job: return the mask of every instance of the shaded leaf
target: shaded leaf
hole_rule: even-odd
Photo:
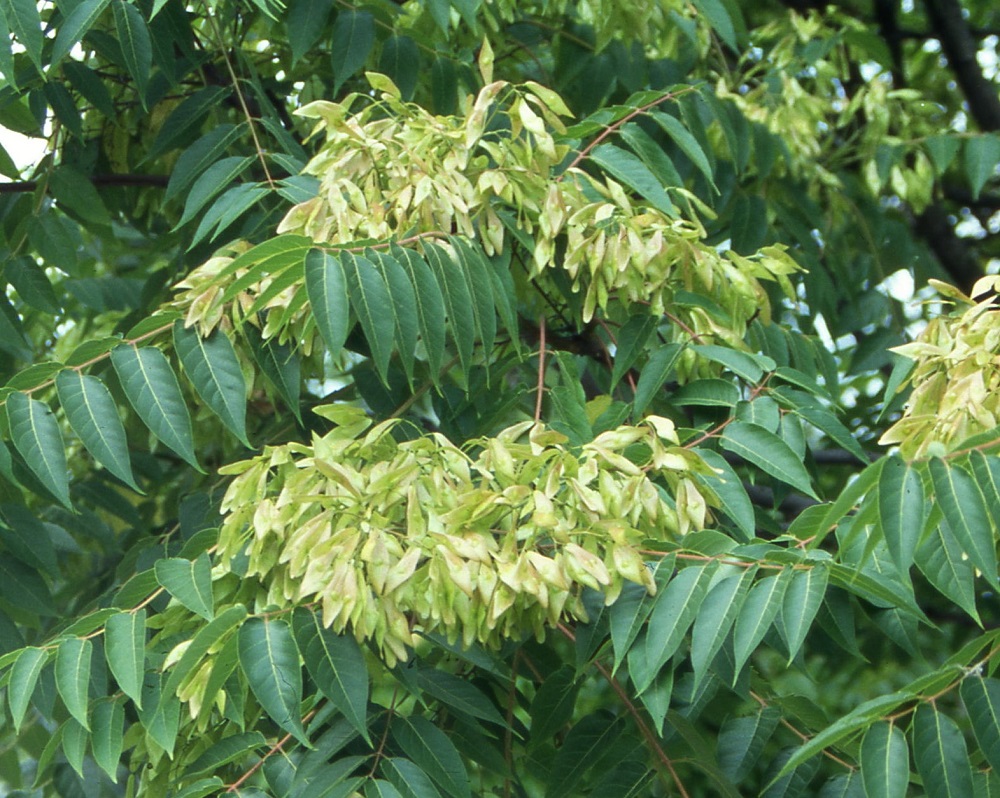
[[[476,328],[472,297],[469,291],[468,284],[459,272],[460,267],[444,249],[432,243],[424,241],[423,245],[426,259],[434,274],[444,297],[448,321],[463,370],[467,372],[470,366],[475,342]]]
[[[51,65],[54,65],[63,59],[91,28],[109,4],[111,0],[83,0],[67,14],[65,19],[58,29],[51,55]]]
[[[72,508],[69,493],[69,480],[63,439],[54,415],[48,406],[20,392],[14,392],[7,397],[6,404],[13,444],[31,470],[44,486],[67,508]]]
[[[985,678],[971,673],[963,679],[960,686],[960,695],[971,720],[971,725],[977,741],[987,761],[996,773],[1000,768],[1000,681],[994,678]]]
[[[392,724],[391,734],[405,754],[426,773],[448,794],[455,798],[471,798],[469,778],[461,758],[448,736],[440,729],[422,716],[412,716],[408,718],[400,718]]]
[[[436,380],[441,367],[445,343],[445,325],[446,321],[445,302],[440,286],[426,262],[413,250],[393,246],[391,253],[394,259],[406,273],[414,288],[414,308],[416,312],[420,335],[427,357],[432,379]]]
[[[776,728],[781,716],[780,711],[774,707],[764,707],[754,715],[734,717],[727,719],[719,732],[717,748],[717,754],[721,770],[732,782],[740,782],[749,774]]]
[[[375,30],[374,19],[370,11],[341,10],[335,19],[330,48],[334,78],[333,95],[338,94],[341,86],[364,66],[375,43]]]
[[[641,371],[636,387],[633,403],[633,414],[635,418],[640,418],[654,396],[660,389],[673,369],[684,347],[680,344],[670,343],[658,347],[650,356],[647,362]]]
[[[141,103],[146,106],[146,90],[152,63],[152,46],[149,30],[145,20],[137,7],[122,0],[114,0],[113,7],[115,27],[118,41],[126,67],[136,83]]]

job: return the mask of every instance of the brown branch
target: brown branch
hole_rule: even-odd
[[[169,175],[115,174],[96,174],[89,177],[91,183],[98,188],[105,187],[128,186],[166,188],[169,181]],[[0,183],[0,194],[21,193],[27,193],[34,192],[38,187],[38,181],[28,180]]]

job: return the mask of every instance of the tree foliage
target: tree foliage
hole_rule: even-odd
[[[997,541],[1000,521],[1000,310],[996,307],[1000,144],[995,10],[989,2],[813,3],[453,0],[251,0],[1,0],[0,126],[44,141],[45,153],[23,174],[0,148],[0,250],[5,288],[0,297],[0,786],[7,795],[428,798],[692,795],[965,796],[1000,792]]]

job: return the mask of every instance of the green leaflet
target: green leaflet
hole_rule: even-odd
[[[943,520],[930,532],[916,553],[916,563],[919,569],[934,587],[968,614],[979,624],[980,620],[976,604],[975,573],[972,563],[966,559],[947,521]]]
[[[647,313],[630,316],[617,333],[614,359],[609,390],[613,392],[618,383],[629,371],[645,348],[648,341],[656,329],[658,322],[657,317]]]
[[[89,736],[88,731],[76,718],[70,716],[61,727],[62,735],[62,748],[67,761],[81,778],[83,775],[83,762],[85,754],[87,741]]]
[[[286,21],[293,65],[306,55],[321,36],[326,23],[333,8],[327,0],[300,0],[290,5]]]
[[[1000,681],[990,677],[985,678],[975,674],[970,674],[961,681],[960,692],[963,703],[969,715],[976,739],[988,763],[995,772],[1000,768]]]
[[[813,490],[810,477],[803,464],[785,442],[766,429],[757,425],[739,421],[734,421],[726,426],[720,443],[724,449],[738,455],[758,467],[766,473],[814,498],[818,498]]]
[[[720,730],[717,746],[717,753],[720,769],[733,782],[740,782],[749,774],[775,730],[781,717],[781,713],[777,708],[768,706],[753,715],[733,717],[727,719]]]
[[[210,622],[214,615],[210,556],[203,552],[195,561],[178,558],[160,559],[155,564],[154,569],[158,583],[183,605]]]
[[[161,689],[166,678],[160,679],[154,673],[151,678],[145,682],[142,697],[142,707],[139,711],[139,719],[148,737],[172,756],[178,731],[180,718],[180,703],[176,696]]]
[[[34,647],[28,647],[21,651],[11,668],[10,679],[7,688],[7,696],[10,708],[11,717],[15,731],[19,731],[42,670],[49,660],[49,655],[46,650]]]
[[[332,358],[338,357],[346,341],[350,326],[347,280],[344,267],[339,259],[331,253],[316,249],[310,249],[305,258],[305,278],[306,290],[317,328]]]
[[[636,387],[633,403],[633,418],[640,418],[653,397],[665,382],[684,348],[682,344],[670,343],[658,347],[650,356],[645,366],[641,371]]]
[[[405,798],[440,798],[440,793],[426,773],[418,766],[409,760],[397,757],[388,757],[382,760],[381,767],[382,774],[393,783]]]
[[[930,463],[930,471],[935,491],[936,500],[959,544],[988,582],[996,588],[1000,588],[997,572],[997,562],[993,529],[982,493],[969,473],[959,466],[953,466],[935,457]]]
[[[749,657],[763,639],[782,606],[785,593],[795,574],[792,569],[784,569],[777,575],[759,580],[750,590],[746,600],[734,626],[734,678],[737,677]]]
[[[808,632],[824,598],[829,577],[829,570],[825,565],[817,564],[807,570],[795,572],[786,591],[783,599],[781,616],[784,635],[789,651],[789,664],[794,660]]]
[[[58,30],[52,50],[50,63],[53,67],[66,56],[77,42],[88,32],[109,4],[110,0],[85,0],[71,10]]]
[[[692,566],[682,569],[657,597],[649,618],[645,649],[646,660],[650,669],[642,675],[630,674],[635,682],[636,692],[640,694],[651,684],[654,677],[678,649],[688,629],[697,617],[719,563],[714,560],[708,564]]]
[[[375,43],[375,29],[373,16],[369,11],[343,10],[338,12],[334,24],[330,48],[334,79],[333,95],[338,94],[341,87],[347,80],[364,66]]]
[[[531,705],[531,714],[532,722],[530,732],[532,745],[544,744],[553,738],[572,718],[576,700],[581,684],[574,669],[568,666],[563,666],[548,676],[536,692]]]
[[[137,84],[140,99],[145,108],[146,102],[146,89],[152,64],[152,45],[148,28],[146,22],[138,8],[122,0],[114,0],[113,7],[115,28],[126,67]]]
[[[676,211],[660,180],[655,176],[639,157],[614,145],[605,143],[597,146],[588,154],[590,159],[616,179],[648,201],[652,206],[668,216],[674,216]]]
[[[412,381],[414,357],[419,329],[417,310],[417,299],[414,287],[406,271],[391,255],[374,250],[366,250],[364,255],[381,275],[388,291],[391,305],[391,313],[395,326],[395,346],[408,379]]]
[[[190,417],[175,374],[164,354],[155,347],[136,347],[132,345],[123,345],[111,350],[111,360],[126,395],[139,416],[154,435],[196,469],[201,470],[195,455]]]
[[[692,0],[700,15],[705,17],[715,32],[729,48],[735,52],[739,52],[734,25],[726,6],[721,0]],[[739,6],[733,6],[734,10],[738,10]]]
[[[200,662],[210,648],[221,640],[244,621],[247,615],[246,607],[237,603],[222,612],[197,632],[180,659],[171,669],[162,690],[162,697],[168,700],[175,697],[177,689]],[[147,700],[144,693],[143,701],[145,709],[150,710],[153,708],[146,707]]]
[[[418,44],[409,36],[394,35],[384,42],[379,62],[379,71],[389,77],[399,89],[403,100],[408,101],[412,99],[420,74],[420,56]]]
[[[476,325],[472,299],[467,282],[459,273],[460,267],[443,248],[424,240],[423,246],[427,262],[435,275],[438,285],[444,296],[446,311],[452,338],[455,344],[463,370],[467,373],[471,364],[476,335]]]
[[[240,183],[226,189],[224,194],[214,201],[211,207],[202,215],[188,248],[190,250],[203,240],[212,241],[252,207],[269,194],[269,189],[266,184]]]
[[[93,715],[93,732],[91,738],[91,746],[94,759],[104,772],[116,783],[118,766],[123,747],[124,719],[124,709],[121,700],[106,700],[96,704]]]
[[[473,305],[476,331],[485,351],[492,351],[496,336],[496,314],[491,275],[491,267],[487,264],[481,251],[462,238],[454,237],[450,241],[473,300]]]
[[[159,131],[147,157],[151,159],[157,157],[183,143],[192,132],[196,132],[208,113],[230,93],[229,87],[210,86],[193,93],[177,106],[163,124]]]
[[[714,172],[703,149],[695,138],[679,119],[661,111],[651,110],[649,115],[667,134],[702,174],[710,186],[717,191],[714,181]]]
[[[919,475],[899,457],[890,457],[886,461],[879,478],[878,487],[878,502],[882,531],[891,555],[901,574],[906,574],[912,562],[924,521],[925,507],[923,488]]]
[[[265,738],[259,731],[254,731],[225,737],[212,745],[185,769],[184,778],[196,778],[214,773],[226,765],[243,757],[248,753],[268,744]]]
[[[955,722],[928,704],[921,704],[915,711],[912,727],[912,747],[917,769],[923,779],[923,786],[929,798],[961,798],[972,795],[972,775],[964,736]]]
[[[182,217],[175,226],[175,231],[196,217],[208,203],[229,186],[255,159],[251,156],[229,156],[218,161],[207,167],[201,175],[195,179],[187,197]]]
[[[138,492],[142,492],[135,481],[132,471],[126,435],[115,402],[107,388],[99,378],[82,374],[77,370],[65,369],[56,376],[56,385],[60,402],[72,429],[95,459],[110,472]]]
[[[721,509],[735,524],[742,536],[742,542],[748,542],[754,538],[756,531],[756,520],[754,510],[746,489],[730,464],[717,452],[706,449],[696,449],[698,454],[716,473],[694,475],[696,479],[714,492],[721,502]]]
[[[445,301],[440,287],[427,263],[413,250],[393,246],[390,252],[395,261],[407,275],[414,288],[414,307],[416,314],[420,337],[425,350],[432,379],[436,381],[440,372],[445,346],[445,326],[446,322]]]
[[[123,693],[132,699],[138,708],[142,708],[142,688],[145,660],[145,632],[146,612],[144,608],[133,612],[121,612],[109,618],[105,625],[105,653],[108,665]]]
[[[717,345],[698,345],[691,346],[698,355],[723,366],[742,379],[752,384],[758,383],[763,377],[765,371],[775,371],[776,365],[771,358],[761,355],[756,355]]]
[[[568,733],[552,761],[545,798],[565,798],[578,794],[575,790],[585,773],[596,765],[622,733],[624,724],[621,718],[609,722],[609,718],[600,714],[591,714],[580,720]]]
[[[692,629],[691,648],[690,656],[694,673],[694,684],[698,685],[724,642],[741,611],[753,581],[756,569],[751,566],[725,578],[712,587],[701,606]]]
[[[63,640],[57,648],[55,659],[55,679],[58,692],[70,714],[86,729],[90,729],[88,718],[89,687],[93,646],[90,640],[74,637]]]
[[[37,570],[26,565],[13,556],[2,556],[0,560],[0,595],[16,607],[38,615],[53,616],[57,614],[52,602],[52,598],[48,586]]]
[[[909,784],[909,750],[905,735],[900,728],[887,722],[882,721],[875,724],[866,732],[861,747],[860,764],[862,781],[867,795],[888,798],[905,798]]]
[[[240,666],[247,678],[251,690],[266,713],[283,729],[291,733],[305,745],[309,745],[301,720],[302,682],[298,651],[289,625],[283,619],[251,618],[239,629],[238,638]]]
[[[295,633],[307,670],[319,689],[365,739],[369,740],[367,713],[369,686],[368,673],[363,654],[354,638],[346,634],[340,635],[322,626],[313,612],[297,612],[294,619]]]
[[[395,313],[391,296],[385,280],[376,267],[366,258],[344,251],[339,255],[343,266],[352,307],[360,323],[371,352],[371,358],[383,383],[388,385],[388,366],[396,333]]]
[[[17,42],[23,46],[32,62],[41,74],[42,73],[41,54],[44,40],[41,20],[37,3],[32,0],[0,0],[0,10],[5,18],[9,29],[14,35]]]
[[[1000,158],[1000,137],[993,133],[982,133],[965,139],[963,150],[963,164],[973,199],[977,199],[983,187],[994,173]]]
[[[46,488],[67,508],[72,508],[69,493],[69,476],[67,468],[63,439],[54,415],[48,406],[19,391],[7,396],[6,404],[12,441],[30,469]]]
[[[193,328],[188,328],[179,320],[174,323],[173,335],[176,352],[192,384],[199,395],[235,436],[248,448],[252,448],[246,433],[246,385],[238,358],[230,340],[221,330],[216,329],[205,339]]]
[[[438,727],[422,716],[412,716],[408,718],[400,718],[392,724],[391,734],[405,754],[435,781],[451,798],[471,798],[472,795],[468,775],[460,755],[447,735]]]
[[[4,268],[4,276],[17,291],[21,299],[29,305],[45,313],[55,315],[62,312],[59,300],[50,282],[43,269],[29,258],[15,258],[7,261]]]
[[[301,412],[299,406],[301,387],[301,366],[300,359],[296,351],[286,344],[282,344],[274,338],[264,341],[256,328],[251,325],[245,325],[243,331],[249,346],[251,354],[259,368],[275,388],[282,399],[301,424]]]
[[[367,782],[365,786],[365,798],[404,798],[401,792],[390,782],[378,779],[372,779]]]
[[[242,126],[223,124],[215,127],[188,147],[177,158],[164,195],[166,201],[183,193],[205,170],[219,159],[230,145],[238,141],[242,133]]]
[[[424,692],[451,709],[464,714],[502,726],[507,726],[495,704],[489,700],[483,692],[468,680],[445,671],[427,667],[419,672],[417,682]]]

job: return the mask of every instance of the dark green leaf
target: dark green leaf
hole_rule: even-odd
[[[145,660],[145,634],[146,612],[143,608],[133,612],[121,612],[109,618],[105,626],[105,655],[110,669],[123,693],[132,699],[141,710],[142,704],[142,688]]]
[[[400,263],[391,255],[373,250],[366,250],[365,256],[381,275],[388,291],[391,303],[391,314],[395,324],[395,342],[404,370],[409,378],[412,379],[414,357],[419,329],[419,323],[417,311],[417,298],[414,287],[409,276]]]
[[[64,164],[53,171],[49,177],[48,187],[58,204],[65,210],[86,223],[102,226],[108,225],[112,219],[102,198],[88,177],[74,167]]]
[[[110,0],[83,0],[67,14],[65,19],[58,29],[51,55],[51,64],[54,65],[63,59],[91,28],[109,4]]]
[[[469,291],[468,284],[460,272],[460,267],[444,249],[432,243],[424,242],[424,252],[444,297],[447,315],[452,337],[455,343],[463,370],[467,372],[470,366],[475,342],[476,328],[472,297]]]
[[[880,519],[887,546],[900,573],[906,573],[912,562],[924,521],[925,511],[923,487],[918,474],[899,457],[890,457],[886,462],[881,472],[878,485],[878,499]]]
[[[983,495],[968,472],[958,466],[953,466],[938,458],[933,458],[930,463],[930,471],[936,495],[936,500],[957,540],[972,562],[995,588],[1000,588],[997,573],[997,561],[993,529]]]
[[[91,746],[94,759],[104,772],[116,783],[119,760],[123,749],[124,709],[121,700],[110,700],[97,703],[93,715],[93,731],[91,741]]]
[[[785,638],[789,651],[789,663],[793,660],[801,647],[824,598],[829,577],[829,569],[821,564],[817,564],[807,570],[797,571],[792,578],[783,598],[781,615]]]
[[[330,48],[334,78],[333,95],[338,94],[341,86],[365,65],[375,41],[375,31],[374,18],[370,12],[350,9],[339,11],[334,23]]]
[[[7,26],[14,35],[17,42],[25,48],[32,62],[41,74],[42,70],[41,56],[44,40],[38,4],[33,0],[0,0],[0,9],[6,19]]]
[[[307,293],[318,330],[331,356],[335,358],[339,356],[347,337],[350,326],[347,280],[344,267],[339,259],[331,253],[312,248],[305,257],[305,281]]]
[[[154,435],[196,469],[200,470],[194,451],[190,417],[174,371],[161,351],[154,347],[137,347],[130,345],[123,345],[111,350],[111,360],[126,395],[139,416]]]
[[[700,608],[692,629],[691,650],[690,656],[696,685],[700,683],[713,659],[722,646],[742,608],[753,580],[755,569],[749,567],[727,577],[716,584],[709,592]]]
[[[0,561],[0,595],[14,606],[35,614],[49,616],[56,615],[50,592],[44,580],[35,569],[28,567],[12,556],[1,556]]]
[[[1000,681],[994,678],[987,678],[974,674],[970,674],[962,680],[960,687],[961,698],[971,721],[972,728],[978,743],[988,763],[995,772],[1000,770]]]
[[[571,729],[553,759],[545,792],[545,798],[565,798],[572,795],[579,795],[575,791],[585,773],[597,763],[619,737],[622,731],[622,722],[611,722],[608,718],[598,714],[590,714],[584,718]]]
[[[860,760],[861,775],[867,795],[885,798],[904,798],[909,784],[909,750],[905,735],[900,728],[884,721],[875,724],[867,731],[862,742]]]
[[[22,649],[11,668],[9,681],[7,687],[7,696],[15,732],[19,731],[42,670],[49,661],[49,653],[45,649],[32,647]]]
[[[972,777],[965,740],[956,723],[929,704],[921,704],[916,709],[912,727],[914,759],[923,781],[923,786],[929,798],[961,798],[972,795]]]
[[[195,179],[188,193],[182,217],[174,228],[178,229],[196,217],[210,201],[227,188],[255,159],[251,156],[229,156],[221,159],[205,169],[200,176]],[[206,217],[202,215],[202,225]]]
[[[394,259],[406,273],[415,289],[415,306],[421,339],[425,349],[432,378],[436,379],[441,366],[445,343],[445,323],[446,319],[445,302],[440,286],[427,263],[413,250],[395,247],[390,251]]]
[[[267,744],[265,737],[258,731],[245,733],[225,737],[212,745],[186,768],[184,778],[196,778],[214,773],[229,763],[242,759],[249,753]]]
[[[717,473],[705,474],[696,474],[696,478],[717,495],[721,503],[721,508],[743,534],[743,542],[748,542],[754,537],[756,530],[756,520],[754,510],[748,494],[740,479],[728,462],[716,451],[698,449],[696,453]]]
[[[916,565],[934,587],[979,623],[979,616],[976,606],[975,573],[973,565],[964,555],[947,522],[943,520],[928,535],[916,553]]]
[[[993,133],[982,133],[965,139],[963,152],[965,173],[974,199],[978,199],[980,193],[984,185],[994,174],[1000,159],[1000,137]]]
[[[391,297],[384,278],[368,259],[345,251],[340,256],[343,266],[352,307],[368,342],[375,367],[384,383],[388,384],[388,365],[392,353],[395,334],[394,310]]]
[[[751,589],[735,624],[734,631],[734,656],[735,662],[734,673],[738,675],[746,661],[763,639],[782,606],[785,594],[796,573],[790,569],[784,569],[777,575],[760,580]]]
[[[387,75],[395,84],[399,88],[402,99],[408,101],[412,99],[420,72],[420,61],[418,45],[410,36],[394,35],[384,42],[379,63],[379,71]]]
[[[32,471],[46,488],[66,507],[70,509],[69,482],[63,439],[54,415],[48,406],[19,391],[8,395],[6,402],[12,440],[15,447]]]
[[[496,707],[479,688],[466,679],[445,671],[436,669],[422,669],[418,675],[418,683],[425,693],[431,696],[453,710],[502,726],[507,725]]]
[[[251,618],[239,629],[239,662],[253,693],[264,710],[283,729],[291,733],[301,742],[308,745],[301,718],[302,682],[299,654],[289,625],[283,619]]]
[[[710,186],[715,187],[713,170],[704,151],[697,140],[679,119],[664,112],[653,110],[649,114],[661,127],[680,149],[703,174]]]
[[[757,714],[730,718],[724,723],[719,733],[717,754],[721,770],[732,782],[740,782],[749,774],[776,728],[781,716],[780,711],[773,707],[762,707]]]
[[[176,352],[192,384],[199,395],[228,428],[248,448],[252,448],[246,435],[246,387],[241,366],[229,338],[221,331],[217,329],[204,339],[195,328],[186,328],[179,319],[174,325],[173,334]]]
[[[811,484],[811,480],[802,462],[787,445],[773,433],[758,425],[735,421],[726,426],[721,441],[722,447],[758,467],[766,473],[814,498],[817,498]]]
[[[683,345],[673,343],[660,346],[651,354],[646,364],[641,371],[635,392],[633,403],[633,414],[635,418],[640,418],[650,402],[663,385],[674,367],[683,349]]]
[[[208,554],[204,553],[194,561],[178,558],[163,559],[156,561],[154,569],[158,583],[164,588],[185,607],[208,620],[212,620],[214,613],[214,605],[212,591],[211,562]]]
[[[425,772],[447,793],[454,798],[471,798],[469,778],[461,758],[448,736],[440,729],[422,716],[412,716],[408,718],[400,718],[392,724],[391,733],[405,754]]]
[[[89,690],[93,644],[87,639],[72,637],[62,641],[56,650],[55,665],[55,679],[58,692],[71,715],[86,729],[90,729],[88,718]]]
[[[589,153],[589,158],[613,177],[648,201],[652,206],[668,216],[676,215],[675,209],[661,182],[637,156],[612,144],[600,144]]]
[[[136,491],[141,493],[132,473],[126,436],[115,402],[107,388],[99,378],[83,374],[76,370],[65,369],[56,376],[56,383],[59,399],[71,427],[97,462]]]
[[[152,47],[149,30],[145,20],[137,7],[122,0],[114,0],[113,7],[115,27],[118,41],[126,67],[136,83],[140,100],[145,107],[146,101],[146,90],[152,63]]]
[[[165,200],[169,200],[182,193],[208,168],[219,160],[229,146],[238,140],[242,132],[242,128],[231,124],[224,124],[215,127],[188,147],[176,160],[165,193]]]
[[[381,764],[382,772],[397,788],[405,798],[440,798],[440,793],[426,773],[414,763],[406,759],[395,757],[384,758]]]
[[[580,682],[573,667],[564,666],[548,676],[537,691],[531,705],[531,740],[534,745],[548,742],[571,720],[580,686]]]

